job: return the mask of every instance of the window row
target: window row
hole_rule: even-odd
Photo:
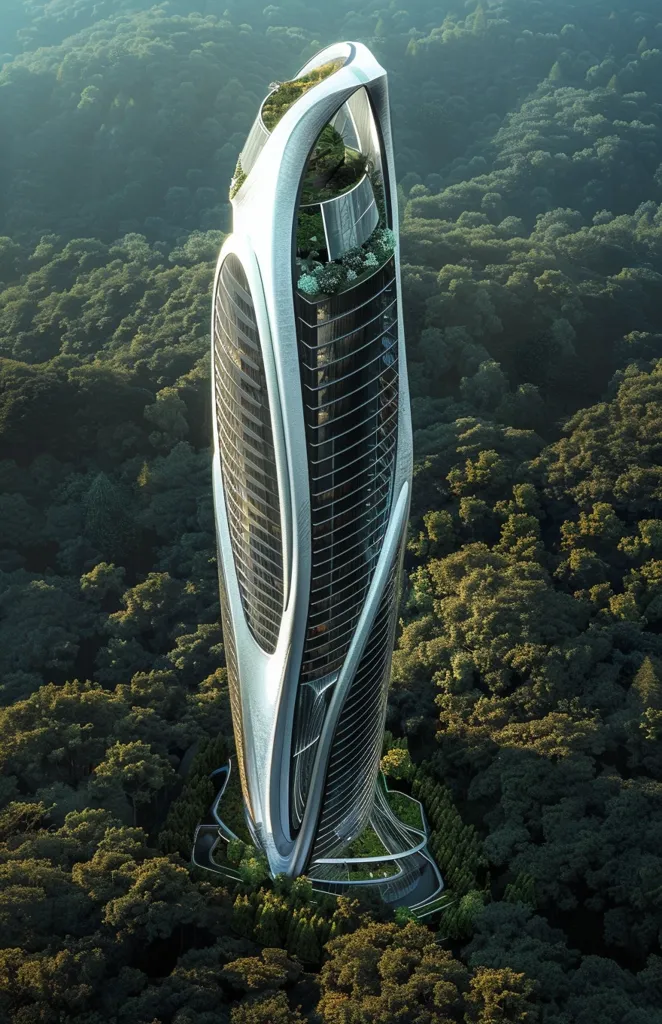
[[[280,506],[270,407],[255,311],[246,276],[238,257],[229,255],[220,272],[214,306],[214,368],[217,432],[230,535],[244,614],[252,633],[265,651],[272,654],[276,647],[282,615],[284,591]]]

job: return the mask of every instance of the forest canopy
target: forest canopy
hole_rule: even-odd
[[[391,1024],[534,1022],[553,1024],[662,1024],[662,20],[658,0],[369,0],[353,2],[223,0],[3,0],[0,16],[0,952],[0,1021],[21,1024]],[[455,904],[422,924],[365,899],[317,906],[307,881],[268,883],[259,861],[245,865],[241,886],[225,888],[187,862],[194,826],[211,799],[208,774],[233,747],[219,604],[210,476],[209,297],[216,255],[230,224],[228,190],[246,134],[272,82],[286,82],[320,47],[340,39],[364,40],[388,70],[395,134],[405,318],[417,460],[400,625],[389,700],[390,766],[414,779],[433,829],[433,846]]]

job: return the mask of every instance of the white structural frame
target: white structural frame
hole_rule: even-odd
[[[248,283],[260,338],[270,406],[279,494],[283,556],[283,611],[274,653],[265,653],[248,626],[243,610],[228,521],[222,467],[222,449],[216,424],[214,429],[213,484],[220,567],[232,620],[223,627],[233,629],[242,712],[244,776],[249,795],[249,825],[258,846],[265,852],[272,874],[314,874],[313,852],[334,732],[395,563],[400,567],[410,503],[412,471],[412,436],[404,338],[398,238],[398,211],[386,72],[362,43],[340,43],[321,52],[302,68],[297,78],[332,60],[345,59],[345,65],[305,93],[290,107],[270,134],[261,124],[250,137],[264,136],[263,145],[233,199],[233,232],[222,247],[214,284],[214,296],[225,261],[232,253],[240,260]],[[312,559],[311,507],[306,439],[294,302],[293,232],[300,200],[300,186],[309,156],[322,129],[352,95],[363,88],[367,92],[377,127],[392,227],[396,240],[395,256],[398,321],[399,390],[397,439],[389,520],[368,593],[346,657],[335,684],[318,744],[303,819],[295,835],[290,824],[291,743],[300,667],[308,617]]]

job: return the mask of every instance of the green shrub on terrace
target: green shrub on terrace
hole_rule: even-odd
[[[369,881],[378,878],[389,878],[398,874],[398,868],[394,862],[388,862],[378,865],[373,865],[372,868],[361,868],[348,870],[348,880],[353,882],[362,881]]]
[[[243,169],[240,158],[238,159],[231,185],[229,195],[230,200],[234,199],[246,180],[247,176],[246,172]]]
[[[307,176],[324,178],[332,174],[343,162],[345,158],[345,146],[343,138],[333,125],[329,123],[322,130],[307,163]]]
[[[332,165],[330,159],[325,162],[330,171],[329,177],[324,180],[317,167],[310,163],[304,182],[302,194],[302,204],[306,204],[326,201],[337,197],[354,188],[366,173],[366,159],[364,155],[353,150],[343,148],[343,155],[339,163]]]
[[[311,297],[336,294],[349,286],[353,287],[363,279],[368,277],[384,264],[395,250],[395,237],[392,231],[386,228],[377,228],[366,244],[351,250],[344,254],[340,261],[323,265],[314,261],[298,260],[299,268],[303,272],[297,283],[300,292]]]
[[[412,779],[415,772],[415,768],[413,764],[408,750],[400,748],[393,748],[385,753],[381,760],[381,770],[383,774],[397,780]]]
[[[351,844],[344,855],[350,858],[366,858],[385,855],[389,852],[385,847],[382,841],[372,827],[369,824],[364,830]]]
[[[362,858],[366,859],[388,855],[388,851],[372,826],[368,825],[361,834],[351,844],[345,853],[348,858]],[[370,863],[363,865],[349,865],[348,877],[350,881],[368,881],[377,877],[388,878],[398,873],[398,866],[393,862],[384,862],[380,864]]]
[[[325,236],[323,219],[319,206],[315,210],[308,211],[300,210],[297,223],[297,249],[300,254],[309,254],[313,252],[317,253],[325,244]]]

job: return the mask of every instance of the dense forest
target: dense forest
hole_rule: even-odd
[[[662,16],[658,0],[363,0],[280,0],[1,0],[0,37],[0,1022],[23,1024],[485,1024],[661,1024],[662,1014]],[[396,143],[406,321],[416,447],[415,490],[388,722],[395,749],[410,749],[415,783],[434,829],[432,847],[456,901],[449,912],[420,923],[365,898],[316,903],[307,880],[268,882],[259,863],[247,864],[235,890],[188,865],[192,827],[210,800],[208,776],[232,743],[218,595],[211,497],[208,333],[213,265],[230,220],[228,188],[244,138],[271,81],[288,77],[322,46],[340,38],[365,40],[389,70]]]

